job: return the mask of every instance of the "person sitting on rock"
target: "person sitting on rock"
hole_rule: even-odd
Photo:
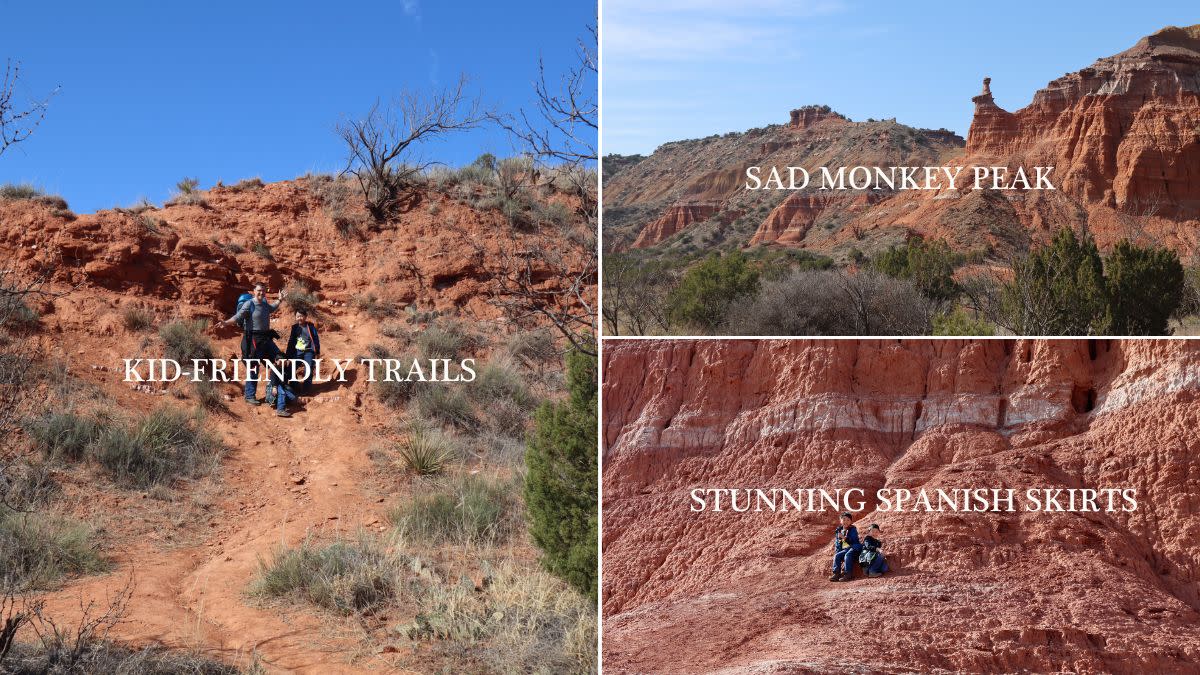
[[[879,538],[881,531],[879,525],[874,523],[869,526],[863,541],[863,550],[860,556],[860,564],[865,565],[867,577],[876,578],[889,571],[886,560],[881,550],[884,542]]]
[[[283,355],[273,340],[279,335],[270,328],[270,315],[279,309],[286,295],[282,290],[275,305],[266,301],[266,288],[261,282],[254,286],[252,299],[245,302],[239,307],[233,316],[223,322],[224,325],[234,325],[240,318],[248,322],[248,339],[243,339],[242,350],[242,358],[248,361],[244,391],[244,397],[247,403],[256,406],[261,404],[257,397],[258,362],[263,359],[275,359]]]
[[[300,359],[308,364],[308,373],[302,384],[297,380],[297,390],[307,396],[311,392],[314,373],[314,360],[320,356],[320,347],[319,336],[315,325],[309,321],[307,311],[299,308],[295,313],[295,323],[292,327],[286,349],[286,358],[291,359]]]
[[[275,406],[275,415],[281,417],[290,417],[293,415],[285,409],[288,402],[297,400],[297,396],[292,389],[293,385],[288,379],[279,375],[287,372],[288,361],[281,358],[275,362],[276,369],[268,368],[269,374],[267,392],[267,402]]]
[[[853,518],[850,512],[843,512],[840,517],[840,525],[835,529],[833,571],[830,581],[851,581],[853,576],[854,564],[861,552],[862,545],[859,539],[857,529],[853,524]]]

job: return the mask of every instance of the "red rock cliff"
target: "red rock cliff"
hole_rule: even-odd
[[[1169,27],[1144,38],[1128,51],[1096,61],[1092,66],[1056,79],[1034,95],[1032,103],[1012,114],[996,106],[988,89],[974,99],[975,115],[967,141],[967,154],[976,160],[1020,158],[1023,165],[1055,165],[1055,186],[1078,198],[1142,215],[1195,218],[1200,210],[1200,25],[1185,28]]]
[[[603,430],[605,668],[612,672],[988,671],[1196,672],[1200,665],[1200,509],[1200,345],[1179,341],[1066,341],[956,340],[798,341],[620,341],[606,345]],[[689,512],[692,487],[861,487],[871,496],[877,488],[1029,487],[1136,487],[1139,507],[1133,513],[883,513],[871,499],[859,522],[879,522],[896,570],[883,578],[835,585],[827,581],[833,514]],[[849,639],[854,649],[833,649]]]

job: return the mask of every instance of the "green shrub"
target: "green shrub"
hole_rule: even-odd
[[[188,195],[196,192],[199,185],[199,179],[189,177],[181,180],[176,184],[177,191],[182,195]]]
[[[260,596],[301,600],[341,614],[368,614],[391,601],[401,590],[397,583],[400,559],[390,555],[381,547],[363,536],[354,541],[338,541],[322,546],[306,541],[296,548],[278,550],[269,561],[260,560],[258,574],[250,590]]]
[[[465,431],[475,431],[479,426],[479,421],[469,401],[456,384],[430,383],[426,387],[421,387],[415,398],[417,409],[422,417],[451,425]]]
[[[416,496],[389,512],[389,520],[407,535],[433,545],[450,543],[479,545],[504,543],[520,529],[519,502],[514,485],[477,475],[466,475],[431,493]]]
[[[597,591],[597,548],[598,526],[597,497],[597,363],[595,358],[572,350],[567,357],[567,374],[569,397],[566,401],[544,403],[537,412],[526,455],[527,473],[524,492],[532,539],[544,553],[542,561],[545,568],[595,600]]]
[[[187,320],[179,319],[171,322],[161,327],[159,333],[165,345],[165,357],[177,361],[183,367],[188,366],[193,359],[210,360],[213,355],[212,347],[209,339],[203,334],[209,324],[206,319]]]
[[[933,334],[939,336],[992,336],[995,332],[994,327],[984,319],[973,317],[963,309],[959,308],[948,314],[934,316],[932,320],[933,328]]]
[[[960,289],[952,277],[960,257],[953,253],[946,241],[940,239],[929,243],[918,237],[911,237],[904,246],[889,248],[872,261],[873,267],[891,277],[911,280],[921,293],[935,302],[946,303],[957,297]]]
[[[1169,333],[1169,320],[1182,301],[1185,283],[1184,271],[1177,254],[1169,249],[1154,247],[1142,248],[1122,239],[1105,259],[1104,268],[1110,301],[1109,318],[1109,330],[1115,335],[1164,335]]]
[[[1001,309],[1006,326],[1019,335],[1091,335],[1107,333],[1109,300],[1105,284],[1102,261],[1094,241],[1085,233],[1081,240],[1070,228],[1062,228],[1049,245],[1034,250],[1024,259],[1015,263],[1013,280],[1005,285],[1001,293]]]
[[[23,426],[35,446],[48,459],[66,459],[70,461],[80,461],[85,458],[89,450],[102,431],[104,427],[94,419],[70,412],[49,411],[38,417],[27,419]]]
[[[148,330],[153,327],[154,319],[154,314],[146,309],[130,305],[125,307],[122,311],[122,321],[125,328],[132,332],[140,332]]]
[[[668,303],[672,319],[677,322],[698,327],[708,332],[714,331],[723,321],[732,304],[740,298],[753,295],[759,288],[759,271],[751,266],[745,255],[735,250],[723,256],[715,253],[685,272],[677,287],[670,292]]]
[[[210,471],[219,458],[222,447],[218,438],[204,427],[204,418],[200,415],[190,415],[176,408],[161,407],[135,425],[113,424],[104,429],[97,440],[94,452],[96,460],[118,484],[144,489],[159,485],[165,485],[178,478],[196,478]]]
[[[107,566],[97,552],[91,529],[85,525],[59,516],[42,513],[19,513],[0,505],[0,591],[44,590],[52,587],[53,583],[65,576],[98,572]]]
[[[437,428],[429,428],[421,424],[411,424],[408,430],[408,437],[395,447],[406,469],[416,474],[425,476],[438,474],[442,472],[447,462],[452,460],[458,451],[452,438]]]

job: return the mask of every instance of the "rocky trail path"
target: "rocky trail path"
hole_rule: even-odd
[[[49,614],[61,623],[79,619],[81,603],[95,602],[94,616],[129,582],[132,586],[125,619],[113,630],[113,637],[139,644],[159,643],[172,648],[189,648],[244,667],[255,657],[270,672],[323,673],[398,672],[380,655],[366,652],[352,619],[342,620],[311,608],[256,601],[247,591],[260,562],[282,545],[296,545],[308,536],[383,529],[385,500],[360,484],[371,468],[367,451],[372,433],[355,404],[366,385],[361,380],[347,384],[324,383],[291,418],[277,418],[269,406],[250,407],[237,396],[227,404],[228,412],[209,416],[229,450],[222,462],[208,531],[185,537],[185,546],[168,549],[144,536],[109,553],[114,568],[107,574],[81,579],[46,598]],[[332,332],[322,336],[326,355],[351,358],[361,345],[348,343],[346,333]]]

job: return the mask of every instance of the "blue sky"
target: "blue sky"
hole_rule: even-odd
[[[85,2],[65,3],[0,0],[0,19],[4,24],[0,57],[22,61],[21,96],[40,97],[58,87],[44,122],[30,139],[0,155],[0,182],[30,182],[65,197],[77,213],[135,203],[141,197],[163,201],[182,177],[198,177],[202,187],[257,176],[269,181],[292,178],[310,171],[339,171],[345,153],[332,128],[343,116],[364,113],[379,96],[385,99],[403,90],[451,85],[465,72],[484,101],[505,112],[531,106],[538,58],[544,56],[550,76],[575,63],[576,42],[595,21],[595,3],[546,0],[512,3],[411,0],[336,2]],[[481,153],[513,154],[514,148],[504,132],[490,127],[458,136],[426,151],[427,157],[451,164],[468,163]]]
[[[892,117],[912,126],[952,129],[966,137],[973,110],[970,98],[981,90],[982,77],[990,75],[996,103],[1010,111],[1028,105],[1035,91],[1053,79],[1132,46],[1141,37],[1168,25],[1189,25],[1200,22],[1195,0],[1156,2],[1052,2],[870,2],[863,0],[664,0],[652,3],[635,0],[605,0],[603,7],[603,153],[647,153],[663,142],[786,122],[789,109],[808,104],[826,104],[855,120]]]

